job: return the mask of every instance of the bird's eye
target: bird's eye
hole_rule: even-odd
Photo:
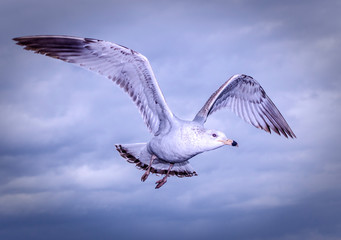
[[[212,137],[216,138],[217,136],[218,135],[214,133],[213,132]]]

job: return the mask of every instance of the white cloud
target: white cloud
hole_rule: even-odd
[[[104,209],[108,207],[115,208],[115,205],[119,205],[131,201],[131,197],[134,196],[134,191],[126,191],[135,186],[137,180],[135,171],[130,164],[124,163],[124,159],[122,163],[116,164],[114,163],[97,166],[84,165],[74,166],[68,165],[54,169],[49,170],[39,175],[24,176],[11,179],[0,187],[1,194],[0,199],[0,214],[15,215],[25,212],[25,214],[33,214],[44,212],[52,212],[56,211],[61,207],[67,205],[72,208],[76,208],[79,203],[81,208],[97,208]],[[80,199],[77,203],[72,203],[75,199]]]

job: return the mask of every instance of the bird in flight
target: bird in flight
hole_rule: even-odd
[[[221,131],[205,128],[204,124],[210,115],[220,109],[230,109],[242,119],[256,127],[271,133],[271,129],[278,134],[293,138],[296,137],[286,121],[259,83],[251,77],[243,74],[238,74],[231,77],[211,95],[192,121],[183,120],[174,115],[168,106],[156,80],[150,64],[146,57],[133,50],[118,44],[96,39],[54,35],[40,35],[14,38],[18,45],[24,46],[26,50],[31,50],[37,53],[78,65],[107,77],[123,89],[131,98],[138,108],[146,124],[152,135],[151,139],[148,143],[120,144],[115,145],[117,150],[123,158],[145,171],[141,178],[142,182],[146,180],[151,172],[165,176],[155,183],[157,189],[165,184],[169,176],[187,177],[196,176],[197,174],[190,165],[188,160],[200,153],[216,149],[225,145],[238,146],[237,142],[229,138]]]

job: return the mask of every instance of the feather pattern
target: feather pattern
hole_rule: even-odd
[[[169,108],[159,87],[149,62],[143,55],[133,50],[117,44],[96,39],[72,37],[68,36],[41,36],[31,36],[14,38],[18,45],[24,45],[25,49],[34,51],[34,52],[75,64],[105,76],[110,79],[122,88],[132,99],[138,107],[149,130],[155,135],[169,128],[173,115]]]
[[[194,121],[204,124],[206,121],[207,117],[216,111],[222,108],[229,108],[238,116],[254,126],[270,133],[273,131],[280,135],[282,134],[286,137],[290,137],[292,138],[296,137],[295,135],[275,105],[267,95],[264,90],[258,82],[250,76],[237,74],[233,76],[227,81],[214,93],[211,96],[202,108],[197,114],[194,119]]]

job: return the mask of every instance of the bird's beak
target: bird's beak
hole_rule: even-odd
[[[228,139],[226,140],[217,140],[219,141],[225,144],[225,145],[229,145],[238,147],[238,143],[233,140]]]

